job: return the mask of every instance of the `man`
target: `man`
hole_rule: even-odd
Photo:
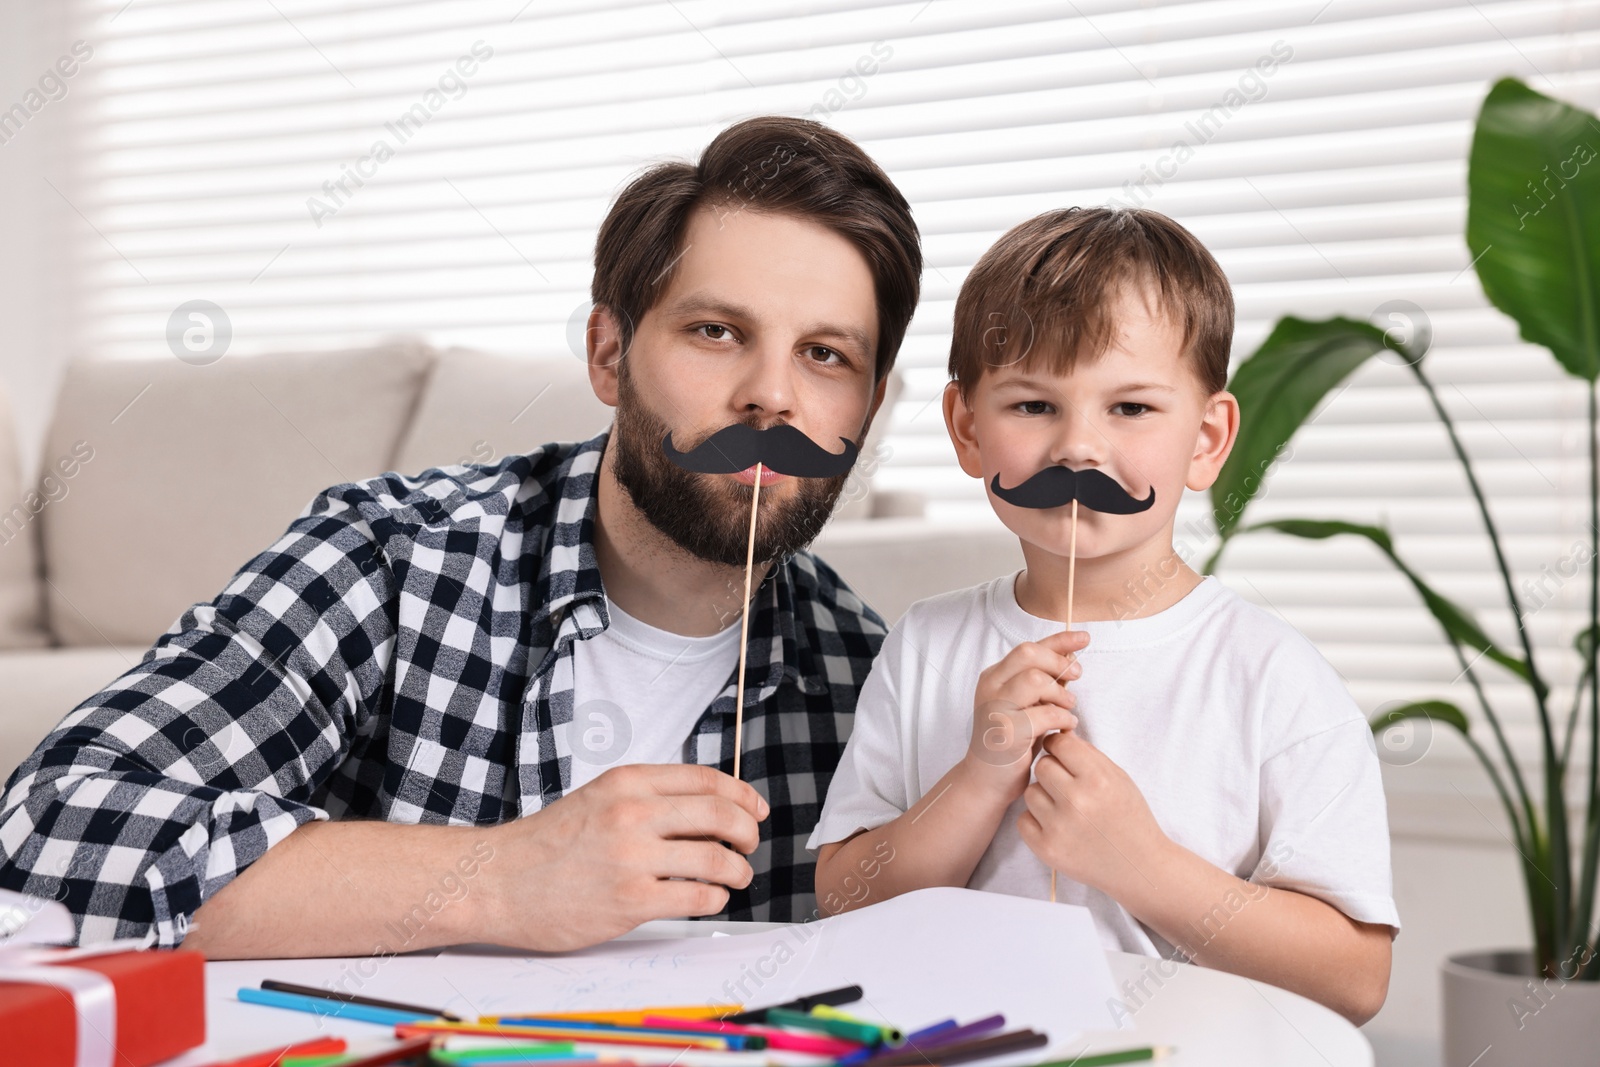
[[[595,393],[618,410],[612,427],[585,442],[552,444],[499,462],[376,477],[323,490],[275,544],[244,566],[214,602],[191,606],[136,666],[73,711],[13,775],[0,802],[0,886],[65,901],[84,941],[140,935],[221,958],[388,953],[474,940],[557,951],[593,944],[654,918],[684,915],[798,921],[814,917],[813,863],[803,848],[850,730],[855,699],[887,628],[823,563],[802,550],[823,526],[846,479],[762,475],[743,707],[741,780],[733,779],[734,697],[753,474],[693,474],[665,458],[663,438],[685,452],[730,424],[794,427],[832,453],[867,433],[917,299],[922,256],[907,202],[851,141],[812,121],[770,117],[743,121],[718,135],[696,164],[661,164],[633,180],[617,198],[597,237],[588,351]]]

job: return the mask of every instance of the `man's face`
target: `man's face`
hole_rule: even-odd
[[[615,398],[608,396],[608,373],[598,370],[597,393],[618,408],[611,441],[616,479],[647,519],[665,535],[701,559],[742,567],[746,559],[754,473],[706,474],[684,470],[666,459],[661,442],[670,430],[674,447],[687,452],[717,430],[737,421],[762,430],[778,424],[791,424],[829,452],[843,452],[842,436],[859,445],[883,392],[873,382],[877,329],[874,280],[866,261],[848,240],[819,224],[783,215],[698,209],[692,214],[670,285],[638,323],[630,350],[615,361]],[[763,562],[804,547],[819,533],[848,477],[797,478],[762,469],[755,557]]]
[[[986,370],[976,386],[970,410],[948,385],[945,412],[965,472],[982,477],[992,506],[1005,525],[1024,540],[1063,558],[1070,554],[1071,505],[1039,510],[1011,504],[995,496],[990,483],[997,473],[1003,488],[1013,488],[1045,467],[1096,468],[1113,479],[1132,497],[1143,500],[1154,488],[1156,501],[1148,510],[1133,514],[1105,514],[1079,506],[1076,553],[1080,559],[1103,557],[1139,549],[1169,534],[1184,485],[1199,489],[1209,485],[1223,457],[1212,456],[1209,396],[1182,350],[1182,329],[1136,292],[1127,292],[1115,308],[1116,337],[1099,359],[1079,361],[1068,376],[1055,376],[1042,366],[1027,372],[1017,365]]]

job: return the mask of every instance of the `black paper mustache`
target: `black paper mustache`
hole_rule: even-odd
[[[780,424],[761,431],[744,423],[734,423],[720,429],[686,453],[673,447],[670,431],[663,439],[662,446],[668,459],[679,467],[702,473],[738,473],[758,463],[779,473],[799,477],[833,477],[848,473],[857,457],[858,445],[843,437],[845,448],[842,453],[828,452],[791,424]]]
[[[992,478],[991,488],[1000,499],[1017,506],[1041,509],[1058,507],[1077,499],[1083,506],[1096,511],[1115,514],[1133,514],[1148,510],[1155,502],[1154,486],[1143,501],[1133,497],[1115,480],[1095,467],[1077,471],[1059,464],[1040,470],[1018,485],[1002,489],[998,473]]]

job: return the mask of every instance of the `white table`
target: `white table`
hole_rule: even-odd
[[[1089,1052],[1159,1044],[1173,1045],[1178,1052],[1159,1064],[1170,1067],[1373,1067],[1372,1048],[1361,1031],[1333,1011],[1289,991],[1222,972],[1127,953],[1107,952],[1108,961],[1122,997],[1131,1010],[1134,1029],[1089,1036]],[[391,1027],[332,1019],[239,1003],[235,991],[268,978],[311,984],[348,963],[351,967],[370,960],[322,960],[220,961],[207,963],[208,1043],[162,1067],[192,1067],[286,1043],[334,1034],[366,1042],[392,1035]],[[644,924],[626,938],[708,936],[714,932],[743,933],[775,929],[783,924],[671,920]]]

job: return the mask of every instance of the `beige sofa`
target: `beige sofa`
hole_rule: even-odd
[[[588,438],[610,423],[611,410],[594,397],[582,362],[572,356],[513,358],[459,349],[440,352],[418,339],[400,338],[369,349],[227,358],[202,367],[175,360],[75,362],[64,375],[32,488],[21,485],[14,424],[0,395],[0,761],[6,776],[68,711],[133,665],[190,604],[210,601],[242,564],[273,542],[322,487],[394,470],[406,473],[461,462],[487,462],[552,441]],[[952,530],[920,518],[920,500],[906,494],[874,492],[864,472],[848,485],[833,519],[812,547],[891,623],[917,598],[974,583],[1022,565],[1016,541],[997,524]],[[862,455],[873,457],[900,386],[897,373]]]

